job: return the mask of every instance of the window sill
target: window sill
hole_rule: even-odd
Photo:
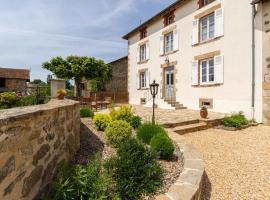
[[[141,91],[149,90],[149,88],[140,88],[136,90]]]
[[[178,50],[174,50],[176,51],[171,51],[163,54],[159,56],[161,56],[161,57],[165,56],[176,53]]]
[[[204,41],[198,43],[193,45],[193,47],[199,46],[202,45],[213,42],[218,40],[222,37],[224,36],[220,36],[215,38],[214,38]]]
[[[142,61],[136,63],[138,64],[143,64],[148,62],[150,60],[148,59],[149,60],[146,60]]]
[[[215,83],[213,84],[202,84],[194,86],[191,86],[197,88],[211,87],[218,87],[224,85],[220,83]]]

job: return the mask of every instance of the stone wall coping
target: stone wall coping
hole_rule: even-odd
[[[179,147],[181,151],[184,163],[184,167],[182,172],[179,176],[178,180],[170,187],[168,192],[162,195],[159,195],[155,200],[200,200],[203,186],[203,181],[205,169],[204,163],[202,158],[200,154],[194,147],[194,146],[185,140],[184,137],[168,129],[168,133],[172,140],[176,142]]]
[[[65,99],[65,100],[52,99],[46,104],[37,105],[31,106],[19,107],[8,109],[0,110],[0,125],[8,120],[14,120],[22,118],[26,119],[27,117],[27,115],[32,114],[28,117],[33,117],[33,114],[37,114],[37,115],[41,114],[45,111],[52,110],[58,108],[69,106],[73,106],[77,104],[79,104],[79,102],[72,100]]]

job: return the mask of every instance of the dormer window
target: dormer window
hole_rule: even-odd
[[[147,37],[147,29],[145,28],[141,30],[140,33],[140,39],[143,39]]]
[[[215,1],[216,0],[199,0],[199,8],[203,7]]]
[[[164,19],[164,26],[167,26],[175,22],[175,17],[174,12],[171,12],[165,16]]]

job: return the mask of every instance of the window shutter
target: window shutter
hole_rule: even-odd
[[[191,72],[192,77],[191,78],[192,82],[192,86],[196,86],[199,85],[199,73],[198,69],[199,69],[198,63],[200,62],[196,61],[193,61],[192,64],[192,74]]]
[[[146,60],[149,60],[150,58],[150,48],[149,43],[146,43]]]
[[[176,51],[179,49],[179,34],[177,29],[176,28],[173,32],[173,50]]]
[[[138,46],[137,49],[137,55],[136,60],[137,58],[137,63],[141,62],[140,61],[140,46]]]
[[[149,87],[150,83],[150,72],[148,69],[146,72],[146,88],[150,88],[150,85]]]
[[[162,36],[164,35],[160,36],[160,55],[163,55],[164,53],[164,36]]]
[[[194,45],[198,43],[199,41],[199,19],[195,19],[197,20],[193,20],[192,27],[192,45]]]
[[[221,9],[217,9],[215,12],[215,37],[219,37],[224,35],[224,12],[223,8],[219,8]]]
[[[136,88],[139,89],[140,89],[140,80],[139,73],[137,73],[136,76]]]
[[[222,84],[224,81],[224,71],[223,56],[216,56],[215,58],[214,56],[214,61],[215,69],[214,67],[215,75],[215,83]]]

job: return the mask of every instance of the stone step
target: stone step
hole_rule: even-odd
[[[178,102],[172,104],[170,105],[174,107],[179,106],[183,106],[183,104],[181,104]]]
[[[182,126],[193,124],[197,124],[201,121],[198,119],[193,120],[185,121],[181,122],[171,123],[163,124],[162,126],[165,128],[173,128],[177,127]]]
[[[207,123],[205,122],[198,122],[200,123],[196,123],[182,126],[178,126],[174,128],[173,127],[173,131],[181,135],[185,135],[184,134],[198,131],[205,130],[209,128]]]
[[[181,106],[177,106],[176,108],[175,106],[175,110],[182,110],[187,109],[187,107]]]

